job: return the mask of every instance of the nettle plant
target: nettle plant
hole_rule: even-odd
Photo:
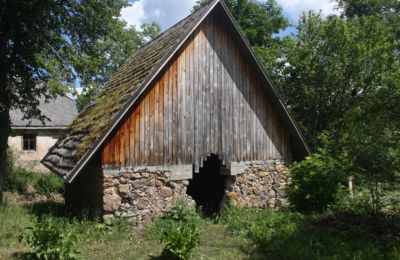
[[[176,202],[174,206],[170,210],[163,218],[158,225],[161,230],[159,239],[166,244],[162,255],[170,259],[189,259],[192,251],[200,242],[200,225],[202,220],[200,216],[197,212],[194,205],[192,205],[186,200],[183,199]]]
[[[69,259],[67,260],[81,259],[79,250],[75,247],[76,232],[67,225],[64,224],[51,218],[45,218],[40,221],[33,227],[28,227],[25,232],[20,236],[20,241],[26,244],[32,248],[35,257],[39,259]]]

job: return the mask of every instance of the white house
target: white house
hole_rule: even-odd
[[[37,172],[47,172],[48,170],[40,163],[41,159],[45,156],[49,149],[55,144],[57,140],[65,134],[67,128],[78,114],[78,112],[74,100],[66,96],[59,96],[47,103],[41,97],[39,106],[41,113],[49,119],[43,122],[37,119],[24,119],[22,111],[18,109],[12,110],[10,112],[12,134],[8,140],[8,144],[12,151],[16,164],[30,169]]]

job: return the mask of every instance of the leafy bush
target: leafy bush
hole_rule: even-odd
[[[16,166],[14,165],[13,160],[14,160],[11,152],[8,153],[7,167],[7,171],[4,177],[4,190],[9,191],[22,193],[28,185],[32,185],[36,189],[39,194],[44,195],[49,195],[54,192],[62,193],[64,188],[64,184],[62,179],[52,174],[39,174],[31,171],[22,167]]]
[[[38,176],[36,180],[36,184],[34,181],[34,186],[39,194],[45,195],[49,195],[54,192],[61,193],[63,192],[64,188],[64,183],[62,179],[57,176],[50,174],[43,174]]]
[[[341,175],[338,162],[328,154],[327,150],[321,148],[318,152],[308,157],[304,160],[298,163],[294,163],[290,169],[290,174],[291,182],[288,187],[288,196],[291,203],[297,210],[309,212],[312,211],[316,211],[320,212],[326,209],[331,204],[335,203],[341,179]]]
[[[39,259],[80,259],[80,252],[76,248],[74,242],[76,238],[76,234],[73,228],[60,221],[57,221],[52,218],[46,218],[37,223],[33,228],[27,228],[25,233],[21,236],[21,241],[30,246],[33,250],[35,256]]]
[[[166,243],[163,253],[163,256],[167,258],[178,259],[189,259],[191,252],[200,242],[200,232],[199,227],[202,221],[194,206],[189,204],[187,200],[179,200],[163,218],[156,220],[152,227],[150,232],[160,240]]]

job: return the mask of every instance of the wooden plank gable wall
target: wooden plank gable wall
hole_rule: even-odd
[[[216,154],[229,166],[231,162],[278,159],[283,158],[291,160],[292,156],[289,136],[267,97],[266,92],[255,76],[233,39],[216,18],[210,15],[191,36],[173,61],[144,96],[134,110],[107,142],[102,151],[102,166],[110,167],[193,164],[197,172],[209,154]]]

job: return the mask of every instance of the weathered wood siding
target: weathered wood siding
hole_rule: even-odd
[[[231,161],[265,160],[292,157],[289,136],[271,105],[262,85],[256,78],[250,67],[230,36],[211,15],[199,28],[188,41],[168,68],[144,96],[131,114],[108,141],[102,152],[102,162],[104,166],[170,165],[185,164],[194,164],[196,172],[208,155],[217,154],[228,166]]]

